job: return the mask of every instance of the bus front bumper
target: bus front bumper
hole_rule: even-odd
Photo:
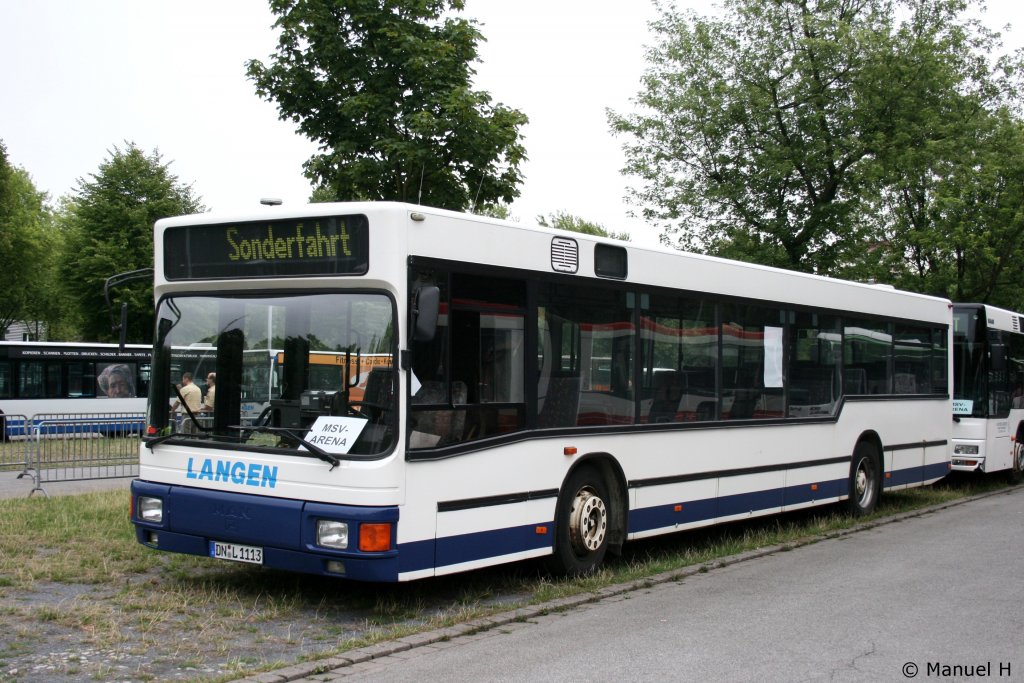
[[[954,440],[952,444],[951,467],[953,471],[967,472],[984,471],[985,455],[983,442],[978,441],[958,440]]]
[[[398,507],[361,507],[308,502],[163,484],[134,480],[132,484],[132,518],[138,542],[152,549],[214,558],[218,560],[260,565],[264,567],[364,581],[391,582],[399,580],[398,552],[396,542]],[[321,522],[326,521],[347,530],[348,541],[344,549],[325,548],[317,542],[324,538]],[[359,549],[364,524],[379,533],[389,529],[389,539],[380,550],[367,551]]]

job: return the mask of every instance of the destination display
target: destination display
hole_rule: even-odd
[[[224,223],[168,228],[164,234],[164,271],[168,280],[183,280],[264,277],[290,277],[314,275],[364,275],[368,269],[368,221],[364,215],[350,215],[236,223]]]

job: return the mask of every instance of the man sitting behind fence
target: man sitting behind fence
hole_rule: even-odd
[[[194,384],[192,380],[192,375],[189,371],[182,374],[181,384],[179,387],[179,392],[189,411],[194,415],[198,415],[201,409],[202,401],[202,393],[199,387]],[[182,431],[186,433],[196,433],[196,422],[186,414],[184,417],[184,422]],[[182,401],[177,399],[171,407],[171,411],[177,411]]]

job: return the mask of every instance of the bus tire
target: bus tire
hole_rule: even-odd
[[[1009,479],[1011,484],[1020,484],[1024,478],[1024,444],[1017,442],[1014,447],[1013,456],[1013,463],[1009,473]]]
[[[867,441],[861,441],[856,445],[851,465],[851,470],[849,482],[849,497],[847,503],[848,512],[855,517],[861,517],[871,514],[877,506],[881,487],[880,471],[878,451],[874,444]]]
[[[574,470],[566,481],[557,502],[555,521],[555,535],[553,553],[548,563],[551,573],[563,576],[580,576],[593,572],[602,562],[608,549],[611,513],[608,507],[611,500],[606,481],[595,468],[585,465]]]

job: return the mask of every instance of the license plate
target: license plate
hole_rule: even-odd
[[[211,558],[247,563],[263,565],[263,548],[237,544],[225,543],[214,541],[209,541],[209,554]]]

